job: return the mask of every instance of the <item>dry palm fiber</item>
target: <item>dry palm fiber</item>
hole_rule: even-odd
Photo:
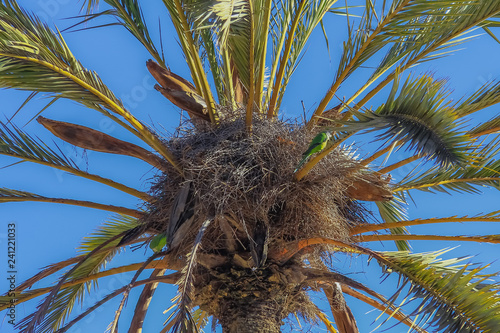
[[[195,210],[191,230],[183,230],[182,241],[177,251],[182,255],[188,251],[200,224],[208,215],[228,219],[240,246],[247,247],[249,240],[255,233],[256,226],[267,226],[269,230],[268,243],[276,245],[285,242],[316,237],[325,237],[344,241],[348,241],[348,230],[351,225],[358,223],[359,212],[362,208],[347,196],[346,190],[354,179],[348,175],[357,162],[341,149],[335,150],[325,158],[301,181],[295,181],[293,171],[314,134],[289,122],[279,121],[272,122],[255,119],[251,136],[246,132],[244,120],[236,117],[228,117],[216,127],[208,126],[190,127],[182,137],[169,139],[166,143],[182,165],[185,175],[183,180],[173,172],[158,177],[151,193],[156,199],[149,208],[150,214],[142,220],[151,228],[161,232],[167,229],[173,203],[179,191],[187,182],[191,182],[190,205]],[[227,237],[221,230],[219,223],[213,223],[208,229],[204,238],[203,251],[209,253],[224,253],[227,249]]]

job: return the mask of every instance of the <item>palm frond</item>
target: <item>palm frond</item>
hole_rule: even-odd
[[[103,177],[81,170],[75,162],[69,158],[56,146],[57,150],[52,149],[47,145],[24,132],[14,125],[8,126],[0,122],[0,154],[17,158],[27,161],[51,167],[60,170],[68,172],[80,177],[92,180],[112,187],[124,192],[135,196],[146,201],[152,200],[148,194],[129,187],[125,185]]]
[[[458,0],[447,6],[438,1],[430,2],[423,0],[399,0],[393,2],[387,15],[383,17],[375,28],[371,28],[371,19],[368,15],[361,22],[353,37],[349,39],[345,53],[349,56],[343,56],[336,79],[319,105],[312,118],[310,124],[315,123],[326,107],[342,83],[351,72],[389,43],[393,43],[392,47],[373,75],[345,104],[349,105],[378,78],[390,68],[399,63],[397,69],[391,73],[371,91],[357,103],[354,109],[360,108],[401,72],[417,64],[442,57],[452,47],[462,43],[472,38],[466,34],[484,21],[500,13],[500,4],[494,0],[476,1]]]
[[[77,280],[97,273],[103,269],[106,265],[115,255],[119,253],[120,249],[115,247],[119,241],[118,236],[138,225],[138,219],[121,215],[113,218],[105,223],[89,236],[83,240],[78,250],[85,256],[89,255],[99,247],[106,246],[106,251],[96,253],[89,257],[72,271],[69,275],[65,276],[67,280]],[[36,332],[42,332],[55,331],[61,327],[70,314],[76,302],[82,303],[86,292],[90,294],[92,287],[97,287],[97,280],[90,282],[77,284],[73,286],[61,289],[53,297],[43,319],[36,327]],[[32,314],[19,322],[18,327],[22,330],[27,328],[35,314]]]
[[[469,160],[468,150],[471,140],[461,128],[462,124],[450,106],[445,100],[448,94],[444,89],[444,82],[435,80],[425,75],[414,79],[409,76],[396,97],[399,87],[399,81],[395,80],[388,100],[375,111],[352,111],[359,120],[346,123],[346,129],[360,129],[364,126],[372,127],[366,131],[386,130],[383,134],[377,136],[377,140],[385,140],[389,144],[398,141],[406,143],[409,149],[414,149],[419,156],[424,156],[428,159],[434,159],[443,166],[454,164],[462,164]]]
[[[353,107],[358,110],[383,88],[402,72],[418,64],[428,61],[438,59],[450,53],[448,49],[474,38],[468,34],[484,21],[500,12],[500,6],[498,2],[490,0],[473,2],[466,0],[461,0],[454,2],[453,6],[442,6],[440,2],[430,3],[420,0],[411,2],[416,5],[411,22],[400,24],[396,29],[403,30],[401,35],[395,34],[396,38],[402,38],[395,47],[404,50],[404,58],[398,52],[398,59],[402,59],[395,70],[388,75],[374,88]],[[382,70],[377,73],[346,102],[347,106],[351,103],[378,78],[388,70],[390,66],[383,66]],[[410,28],[408,37],[406,33],[406,27]]]
[[[420,302],[411,315],[421,315],[420,321],[416,324],[426,322],[428,327],[445,333],[466,332],[495,332],[500,324],[500,296],[498,292],[500,285],[490,280],[497,275],[481,273],[485,267],[463,264],[464,258],[444,260],[437,258],[447,250],[426,253],[390,252],[380,253],[381,258],[377,259],[387,275],[396,273],[400,276],[398,292],[389,300],[394,302],[404,291],[404,286],[409,286],[408,294],[413,296],[414,301],[419,298]]]
[[[171,1],[163,0],[164,4],[168,10],[179,39],[182,49],[191,72],[192,77],[198,92],[205,100],[209,116],[212,123],[218,123],[218,117],[210,87],[202,63],[200,53],[199,40],[195,38],[194,34],[196,29],[193,25],[193,19],[187,15],[186,8],[183,6],[184,2],[180,0],[175,0]]]
[[[111,6],[114,9],[105,11],[98,13],[90,13],[90,9],[96,6],[99,1],[89,1],[87,8],[87,14],[85,17],[84,21],[72,27],[78,26],[83,23],[87,23],[91,20],[107,15],[112,16],[118,20],[119,24],[126,28],[139,42],[141,42],[155,60],[161,64],[165,65],[164,59],[158,52],[151,38],[145,22],[140,4],[138,0],[104,0],[104,2]],[[95,28],[93,27],[83,28],[86,29]]]
[[[408,219],[405,207],[405,202],[401,196],[395,195],[391,201],[386,201],[376,202],[377,207],[379,211],[380,216],[384,223],[395,223],[402,222]],[[408,251],[410,248],[408,241],[404,240],[396,240],[395,243],[399,251]],[[401,226],[397,227],[389,229],[392,235],[403,235],[408,233],[405,227]]]
[[[483,85],[466,99],[458,104],[455,108],[458,115],[462,117],[496,104],[500,102],[500,81],[492,81]]]
[[[394,192],[408,191],[416,189],[424,191],[449,193],[450,189],[452,191],[471,193],[480,193],[480,187],[489,186],[500,189],[500,160],[487,159],[479,164],[465,167],[459,167],[457,166],[446,169],[442,169],[436,166],[413,178],[406,180],[393,189]]]
[[[389,307],[387,307],[388,301],[384,299],[382,304],[380,301],[363,294],[351,288],[344,285],[342,288],[342,292],[359,300],[389,315],[389,319],[394,318],[398,320],[411,328],[411,330],[421,333],[427,333],[427,331],[415,324],[415,320],[411,320],[409,316],[405,314],[398,309],[392,309]],[[382,324],[386,322],[384,321]]]
[[[142,291],[136,304],[133,317],[129,327],[129,332],[141,332],[143,328],[143,324],[151,301],[154,294],[159,283],[153,283],[145,286]],[[150,276],[152,278],[160,276],[163,276],[166,271],[165,269],[155,269]]]
[[[120,288],[107,295],[100,300],[91,307],[68,323],[63,327],[56,332],[61,333],[66,332],[75,324],[104,304],[115,297],[121,294],[129,288],[132,288],[143,285],[160,282],[173,284],[179,277],[180,273],[176,272],[165,276],[161,276],[138,281],[135,282],[131,285],[127,285]]]
[[[417,235],[413,234],[409,235],[380,234],[378,235],[366,235],[358,236],[354,237],[356,241],[360,242],[383,241],[417,240],[424,241],[447,241],[470,242],[485,243],[500,244],[500,235],[473,236],[465,235],[448,236],[438,235]]]
[[[102,204],[89,201],[61,198],[55,198],[42,196],[40,195],[18,190],[4,188],[0,188],[0,203],[11,202],[28,202],[28,201],[66,204],[85,207],[103,210],[127,215],[133,217],[142,217],[142,212],[124,207]]]
[[[469,131],[468,132],[469,135],[473,137],[477,137],[481,136],[500,132],[500,116],[497,116],[475,127]]]
[[[473,216],[465,216],[459,217],[455,216],[438,218],[422,219],[417,219],[400,221],[394,222],[388,222],[380,224],[363,224],[353,227],[350,232],[351,235],[356,235],[362,233],[386,229],[391,229],[395,227],[418,225],[438,223],[447,223],[480,222],[500,222],[500,211],[496,211],[485,214],[480,214]]]
[[[338,0],[304,0],[296,4],[293,0],[278,8],[277,14],[273,18],[274,22],[272,64],[271,73],[269,79],[272,85],[268,88],[266,102],[269,103],[268,108],[268,117],[275,115],[280,106],[281,101],[287,85],[303,54],[304,47],[315,28],[321,23],[324,16]]]
[[[68,98],[100,112],[116,121],[151,146],[170,162],[182,175],[182,171],[178,166],[175,158],[155,135],[130,113],[124,107],[122,103],[104,84],[95,72],[85,69],[73,55],[59,32],[55,33],[45,24],[41,23],[37,17],[29,14],[23,10],[14,2],[0,4],[0,87],[42,92],[46,93],[50,96]],[[130,125],[122,121],[116,115],[123,117]]]
[[[61,289],[63,289],[87,283],[92,283],[103,277],[107,277],[128,272],[134,272],[144,267],[144,262],[141,262],[112,268],[107,270],[102,270],[96,273],[86,276],[82,278],[69,280],[61,285]],[[54,287],[49,287],[34,289],[22,292],[19,292],[26,287],[14,289],[16,290],[16,304],[22,303],[51,292]],[[148,269],[175,269],[175,266],[165,262],[165,260],[161,259],[150,262],[146,267]],[[0,296],[0,310],[6,310],[9,306],[9,300],[13,297],[5,296]],[[95,254],[106,252],[106,249],[95,252]],[[141,239],[137,242],[143,242],[147,239]],[[37,281],[41,279],[35,279],[36,275],[32,280]],[[78,260],[72,263],[78,263]],[[121,246],[118,244],[117,248]],[[79,257],[85,257],[84,255]],[[27,286],[31,288],[31,285]]]
[[[177,283],[179,287],[179,294],[172,300],[174,303],[170,309],[176,309],[170,315],[167,320],[168,324],[161,332],[165,332],[171,329],[175,333],[187,333],[198,332],[197,326],[191,314],[193,286],[193,280],[192,282],[193,273],[196,263],[196,257],[197,251],[201,243],[202,238],[208,226],[211,223],[212,219],[207,219],[202,225],[199,230],[193,245],[191,252],[187,255],[186,264],[182,271],[182,276]]]

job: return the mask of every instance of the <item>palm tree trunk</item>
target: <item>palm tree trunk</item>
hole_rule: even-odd
[[[226,304],[224,314],[219,320],[223,329],[223,333],[253,333],[257,332],[262,333],[279,333],[282,322],[282,308],[278,303],[273,300],[262,300],[256,299],[252,302],[252,301],[245,304],[241,304],[244,302],[238,302],[239,304],[230,303]],[[247,302],[249,298],[244,298]]]

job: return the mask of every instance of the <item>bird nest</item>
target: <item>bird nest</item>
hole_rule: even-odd
[[[242,116],[224,118],[216,127],[205,124],[195,124],[189,127],[182,136],[164,142],[176,158],[185,174],[181,175],[169,165],[166,172],[157,176],[151,190],[153,200],[147,208],[148,214],[142,218],[142,226],[152,234],[166,234],[168,258],[184,262],[195,254],[199,265],[191,274],[194,304],[229,325],[239,318],[238,314],[230,315],[236,301],[251,307],[267,306],[261,300],[270,299],[280,304],[270,316],[280,320],[290,313],[298,313],[309,319],[316,308],[310,301],[297,267],[303,267],[305,258],[309,265],[318,268],[322,267],[321,258],[326,259],[335,251],[332,245],[323,244],[299,253],[285,263],[277,259],[280,251],[300,241],[319,237],[347,243],[351,242],[349,231],[353,226],[364,222],[365,210],[350,194],[354,182],[369,178],[347,149],[337,148],[324,158],[300,181],[295,178],[295,170],[315,133],[290,122],[254,118],[250,135]],[[201,240],[201,246],[195,247],[200,241],[200,230],[204,230]],[[260,283],[247,283],[254,280]]]
[[[301,127],[282,121],[254,120],[251,136],[246,129],[244,119],[224,119],[217,127],[205,126],[192,127],[181,137],[171,139],[166,143],[180,163],[185,175],[179,177],[175,170],[159,176],[152,188],[152,194],[155,200],[149,208],[150,213],[142,220],[149,228],[159,233],[170,229],[170,248],[182,256],[190,252],[198,230],[203,222],[209,218],[214,220],[207,229],[203,238],[203,252],[225,255],[229,252],[248,251],[258,240],[253,238],[265,238],[264,242],[278,248],[282,244],[314,237],[322,237],[349,242],[349,228],[360,221],[362,207],[350,198],[346,191],[352,184],[352,171],[358,163],[344,149],[336,149],[318,163],[303,180],[297,182],[293,173],[314,134]],[[182,191],[187,192],[178,215],[187,214],[179,222],[172,210],[179,209],[178,199]],[[175,218],[178,225],[174,226],[169,221]],[[189,226],[181,226],[189,220]]]

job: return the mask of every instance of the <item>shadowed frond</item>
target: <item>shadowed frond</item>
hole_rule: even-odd
[[[453,110],[445,100],[448,94],[443,88],[444,82],[435,80],[425,75],[414,79],[408,76],[398,95],[399,81],[395,80],[390,94],[386,102],[373,112],[368,111],[361,112],[353,111],[358,120],[353,122],[347,122],[345,128],[361,129],[366,125],[368,132],[380,130],[386,130],[383,134],[377,136],[377,140],[385,140],[390,144],[397,141],[405,142],[409,149],[415,150],[418,155],[430,159],[434,159],[442,166],[453,164],[462,164],[469,160],[470,156],[467,152],[471,140],[461,128],[461,124]]]
[[[401,196],[395,195],[391,201],[376,202],[377,207],[381,218],[384,223],[395,223],[402,222],[408,219],[406,209],[406,204]],[[399,251],[408,251],[410,248],[408,241],[402,240],[396,240],[395,243]],[[408,234],[407,229],[403,226],[395,227],[390,229],[391,234],[395,235],[399,235]]]
[[[66,278],[66,280],[77,280],[97,273],[105,268],[107,262],[119,253],[120,249],[115,247],[119,240],[115,237],[137,226],[138,223],[136,218],[121,215],[113,218],[102,225],[99,229],[83,240],[78,250],[83,255],[88,255],[98,247],[108,243],[105,251],[97,253],[88,258],[72,272]],[[92,287],[97,288],[97,280],[77,284],[73,286],[59,290],[52,300],[43,319],[36,328],[35,332],[49,332],[54,331],[61,327],[71,312],[76,302],[82,303],[86,292],[90,294]],[[33,316],[29,316],[18,323],[18,327],[21,331],[27,328]],[[109,241],[115,238],[112,242]]]
[[[428,327],[445,333],[468,332],[495,332],[500,325],[500,296],[498,292],[500,286],[491,280],[497,274],[486,274],[481,272],[485,267],[474,266],[462,263],[468,258],[461,258],[444,260],[437,258],[448,250],[434,252],[410,254],[406,252],[385,252],[380,254],[383,260],[378,262],[384,269],[385,274],[389,275],[395,272],[400,276],[399,289],[389,301],[395,301],[400,295],[405,293],[412,295],[412,299],[420,301],[411,315],[420,315],[421,317],[417,324],[427,323]]]

